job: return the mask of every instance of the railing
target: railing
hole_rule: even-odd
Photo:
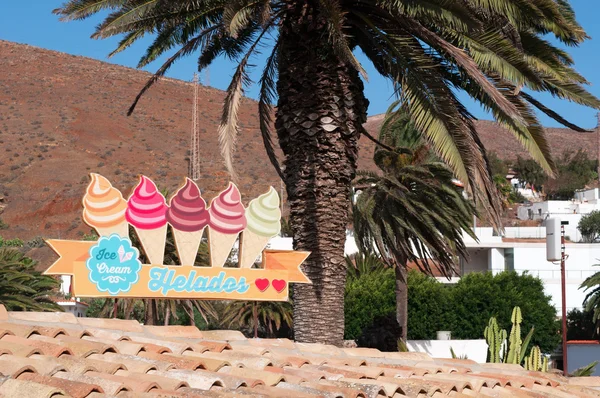
[[[561,279],[561,272],[559,268],[554,270],[550,269],[515,269],[514,271],[520,274],[527,272],[530,275],[538,277],[543,280],[554,279]],[[566,269],[565,274],[567,281],[570,279],[581,280],[585,279],[590,276],[594,275],[599,270],[585,269]],[[481,269],[477,270],[470,270],[470,272],[486,272],[490,271],[495,272],[502,272],[506,270],[503,268],[496,268],[498,269],[486,270]]]

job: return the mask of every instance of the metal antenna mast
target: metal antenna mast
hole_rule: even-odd
[[[190,166],[189,175],[191,179],[195,181],[199,179],[200,164],[199,147],[200,138],[199,135],[198,121],[199,81],[197,73],[194,73],[193,81],[194,91],[192,118],[191,146],[190,149]]]

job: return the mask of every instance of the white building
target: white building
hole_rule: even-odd
[[[61,285],[60,290],[63,295],[70,298],[62,298],[56,299],[56,303],[63,308],[64,311],[74,314],[77,317],[85,317],[88,305],[87,303],[83,302],[78,298],[72,297],[72,275],[61,275]]]
[[[72,298],[68,299],[56,299],[56,303],[63,308],[64,312],[71,313],[76,317],[85,317],[88,306],[88,304],[84,302],[80,301],[80,299]]]
[[[504,271],[514,271],[518,273],[526,273],[539,277],[543,281],[546,293],[552,297],[552,302],[560,316],[561,312],[561,279],[560,264],[546,261],[545,227],[532,227],[528,228],[506,228],[504,236],[497,236],[491,228],[476,228],[479,243],[469,237],[465,239],[469,254],[469,260],[461,259],[460,266],[460,274],[465,275],[472,272],[491,272],[495,274]],[[578,287],[587,278],[600,270],[595,264],[600,264],[600,244],[566,243],[566,306],[568,311],[574,308],[581,308],[586,293]],[[442,278],[438,279],[443,282],[448,280]]]
[[[573,241],[581,241],[581,235],[577,229],[577,226],[582,216],[590,213],[595,210],[600,210],[600,193],[598,188],[576,191],[575,196],[572,200],[564,201],[547,201],[535,203],[519,207],[517,211],[517,218],[521,220],[538,220],[543,221],[550,217],[558,217],[565,221],[569,221],[569,225],[566,228],[566,235]]]

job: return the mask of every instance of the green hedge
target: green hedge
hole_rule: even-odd
[[[394,271],[390,269],[380,269],[362,275],[358,278],[348,278],[345,296],[345,339],[356,339],[360,336],[363,329],[371,325],[374,319],[378,317],[387,315],[391,313],[395,315],[395,286]]]
[[[543,352],[552,352],[560,342],[560,326],[556,318],[556,311],[550,302],[550,297],[544,294],[542,280],[530,275],[520,275],[514,272],[506,272],[495,275],[488,273],[475,273],[464,276],[456,285],[446,285],[415,271],[409,273],[408,282],[409,301],[408,306],[408,339],[435,339],[437,330],[450,330],[454,339],[476,339],[483,338],[483,331],[490,317],[495,315],[501,327],[510,330],[510,317],[513,306],[520,306],[523,314],[522,330],[528,330],[533,325],[536,329],[532,341],[532,345],[539,345]],[[394,272],[389,270],[365,274],[348,282],[345,302],[346,338],[354,339],[360,336],[362,330],[372,324],[374,318],[395,313]]]

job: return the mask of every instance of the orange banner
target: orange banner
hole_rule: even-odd
[[[43,273],[51,275],[72,275],[73,294],[78,297],[157,298],[247,300],[285,301],[288,297],[290,283],[311,283],[301,270],[300,266],[310,253],[297,251],[282,251],[264,250],[262,268],[199,267],[189,266],[141,265],[141,269],[134,271],[116,266],[96,266],[93,273],[88,263],[91,249],[96,246],[97,242],[89,241],[47,240],[48,245],[59,255],[59,259]],[[112,290],[128,277],[129,279],[121,290]],[[119,272],[125,274],[121,280]]]

